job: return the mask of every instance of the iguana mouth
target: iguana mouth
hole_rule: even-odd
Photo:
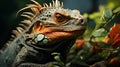
[[[82,30],[69,31],[56,31],[52,32],[54,31],[50,32],[51,31],[47,32],[42,33],[52,40],[63,39],[64,37],[64,39],[76,37],[82,35],[84,33],[85,29],[80,29]]]
[[[63,38],[67,39],[65,38],[70,38],[79,36],[83,34],[86,28],[85,24],[84,26],[80,26],[68,27],[50,27],[42,26],[34,27],[33,31],[35,32],[33,33],[40,33],[46,36],[52,40],[63,39]],[[64,28],[65,28],[65,29],[64,30]]]

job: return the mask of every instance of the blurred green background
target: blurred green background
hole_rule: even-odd
[[[22,8],[26,6],[26,4],[28,4],[32,2],[29,0],[1,0],[0,5],[0,38],[1,36],[0,40],[0,46],[2,46],[1,44],[4,44],[9,38],[11,34],[11,32],[18,24],[19,22],[20,24],[20,20],[19,17],[16,17],[16,12]],[[82,14],[86,13],[90,14],[96,11],[98,11],[99,7],[98,9],[99,5],[103,5],[107,4],[108,1],[110,1],[111,3],[112,0],[60,0],[60,1],[64,2],[64,7],[67,8],[72,9],[76,9],[80,10]],[[52,2],[52,0],[35,0],[41,4],[46,3]],[[118,0],[116,0],[118,3],[120,3],[120,1]],[[116,1],[114,0],[113,0],[114,1]]]

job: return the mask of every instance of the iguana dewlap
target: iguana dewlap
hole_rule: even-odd
[[[19,66],[21,67],[25,65],[26,66],[32,63],[32,65],[43,64],[49,63],[50,62],[54,62],[55,60],[51,54],[54,52],[62,53],[61,54],[62,60],[65,61],[66,57],[67,54],[70,48],[74,43],[77,37],[82,36],[86,28],[87,23],[86,22],[85,18],[81,15],[79,11],[77,10],[64,9],[62,4],[57,0],[56,0],[51,3],[48,4],[50,5],[45,4],[44,3],[43,8],[40,4],[33,0],[30,0],[35,4],[30,4],[26,7],[20,10],[18,13],[30,8],[33,12],[23,12],[22,16],[26,17],[29,19],[23,22],[26,24],[27,22],[28,26],[25,30],[22,31],[22,29],[17,29],[20,33],[21,36],[13,41],[16,43],[18,41],[20,41],[20,44],[23,44],[23,46],[21,50],[17,53],[15,54],[17,55],[15,59],[14,58],[14,63],[11,62],[13,66],[13,67],[17,67]],[[24,27],[27,27],[23,25],[21,25]],[[22,40],[19,38],[23,38]],[[0,56],[3,57],[2,54]],[[8,62],[4,62],[4,64],[6,63]],[[4,51],[3,54],[5,54]],[[4,60],[3,58],[2,60]],[[7,65],[5,66],[7,67]],[[30,22],[32,23],[29,23]]]

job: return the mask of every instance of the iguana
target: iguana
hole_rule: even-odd
[[[0,67],[37,67],[41,66],[38,64],[47,64],[47,63],[56,61],[53,57],[55,56],[51,55],[51,53],[56,52],[60,53],[62,61],[65,62],[66,57],[68,52],[70,48],[74,43],[74,42],[78,36],[82,36],[86,28],[87,23],[85,18],[81,15],[79,11],[77,10],[64,9],[63,7],[63,3],[60,3],[60,1],[56,0],[51,3],[49,3],[49,5],[45,3],[43,6],[34,0],[30,0],[34,3],[33,4],[29,4],[25,7],[17,12],[18,16],[21,11],[21,16],[28,18],[26,19],[20,23],[20,27],[17,27],[16,30],[13,30],[13,33],[16,34],[11,36],[15,39],[11,39],[11,41],[7,43],[3,49],[1,49],[0,54]],[[31,11],[29,11],[26,10],[31,9]]]

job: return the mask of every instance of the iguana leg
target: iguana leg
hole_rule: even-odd
[[[27,52],[28,52],[26,48],[24,47],[23,47],[16,57],[15,61],[14,59],[13,67],[16,67],[23,62],[25,62],[25,57],[27,57]]]

